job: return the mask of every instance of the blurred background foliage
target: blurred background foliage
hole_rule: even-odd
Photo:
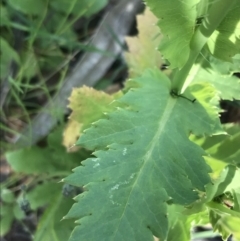
[[[95,47],[91,46],[86,42],[93,32],[104,9],[109,2],[106,0],[75,0],[71,1],[63,0],[20,0],[12,0],[4,1],[1,1],[1,19],[0,23],[1,33],[1,60],[0,64],[1,70],[1,131],[4,131],[5,140],[1,140],[1,148],[4,148],[7,142],[25,125],[31,123],[31,117],[36,114],[43,105],[51,99],[52,95],[58,91],[61,86],[68,71],[73,66],[76,59],[82,52],[89,51],[99,51]]]
[[[1,89],[0,97],[1,117],[1,141],[0,145],[1,157],[1,219],[0,236],[5,240],[61,240],[66,241],[74,226],[73,220],[60,221],[73,204],[72,197],[81,192],[81,190],[58,183],[61,179],[70,173],[73,168],[90,155],[82,149],[80,152],[68,153],[66,149],[62,144],[62,138],[64,127],[64,114],[62,118],[63,122],[57,127],[42,141],[38,145],[22,149],[18,149],[14,144],[14,139],[22,130],[26,126],[30,126],[34,116],[40,112],[42,107],[51,100],[56,93],[62,88],[65,78],[84,52],[96,52],[106,54],[90,44],[89,41],[104,14],[110,7],[115,5],[117,1],[99,0],[75,0],[71,1],[65,0],[2,0],[0,4],[1,53],[0,68]],[[98,89],[104,88],[113,82],[122,66],[118,64],[114,69],[99,81]],[[35,230],[38,225],[42,227]],[[14,152],[7,152],[14,149]]]

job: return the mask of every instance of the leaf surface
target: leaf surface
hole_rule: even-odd
[[[229,100],[236,99],[240,99],[240,79],[233,75],[232,76],[228,75],[224,75],[217,72],[211,69],[206,69],[199,67],[199,69],[197,73],[194,77],[194,82],[207,82],[213,84],[215,88],[219,91],[219,94],[222,99]]]
[[[85,129],[90,126],[91,123],[101,118],[103,114],[104,113],[110,111],[111,107],[109,104],[114,100],[114,96],[109,95],[101,91],[94,90],[93,88],[90,88],[86,86],[81,87],[83,88],[78,88],[73,90],[71,95],[69,99],[70,103],[69,106],[73,111],[71,115],[70,114],[70,119],[74,120],[83,125],[82,129],[84,130]]]
[[[171,64],[171,68],[181,68],[186,62],[189,56],[190,50],[190,42],[192,37],[194,33],[195,23],[197,16],[197,5],[199,2],[199,0],[187,0],[183,1],[175,0],[170,1],[160,0],[157,1],[153,0],[146,0],[147,5],[148,5],[153,13],[157,16],[159,20],[158,24],[161,30],[163,37],[159,47],[160,52],[163,54],[164,58],[168,60]]]
[[[38,229],[37,230],[34,237],[34,241],[66,241],[70,235],[71,232],[74,226],[74,224],[72,220],[62,220],[62,217],[66,214],[73,202],[71,199],[66,199],[63,195],[58,193],[58,194],[53,197],[51,202],[48,208],[47,208],[39,221]]]
[[[101,118],[105,114],[114,108],[109,104],[114,101],[115,96],[119,96],[122,94],[119,92],[114,95],[110,95],[105,93],[86,86],[82,86],[84,87],[73,89],[73,90],[69,99],[70,103],[68,107],[72,109],[72,112],[69,118],[70,120],[64,132],[64,137],[63,142],[66,147],[72,147],[74,146],[81,132],[88,127],[95,121]]]
[[[11,167],[14,171],[19,172],[26,174],[38,175],[43,173],[58,176],[65,175],[74,167],[78,165],[80,161],[87,157],[87,152],[83,151],[76,153],[67,153],[65,147],[61,145],[62,133],[63,128],[61,126],[58,128],[48,136],[48,146],[44,148],[34,146],[30,148],[26,148],[6,153],[6,158]]]
[[[240,13],[239,15],[240,9],[240,1],[235,1],[235,3],[226,16],[215,31],[213,33],[207,43],[210,51],[214,56],[225,61],[227,61],[231,62],[232,58],[235,54],[239,54],[240,50]]]
[[[188,139],[189,132],[210,134],[218,130],[219,124],[217,115],[209,115],[198,101],[194,103],[181,97],[177,98],[170,94],[170,80],[162,73],[157,70],[148,70],[140,77],[127,82],[126,94],[118,100],[119,106],[116,111],[112,112],[104,118],[94,123],[91,128],[86,130],[77,143],[84,147],[96,151],[92,153],[97,157],[90,158],[83,162],[83,166],[74,169],[74,173],[65,179],[67,183],[77,186],[84,186],[86,192],[76,198],[77,202],[66,216],[80,219],[78,222],[80,226],[76,227],[70,239],[72,241],[81,239],[94,241],[101,240],[111,241],[116,240],[152,240],[154,235],[162,240],[166,237],[168,228],[167,213],[167,202],[183,205],[187,205],[198,199],[197,190],[205,191],[204,186],[211,181],[208,174],[210,170],[202,157],[204,151]],[[191,99],[191,94],[187,92]]]
[[[157,48],[160,42],[161,38],[160,30],[156,25],[157,19],[149,9],[147,8],[144,13],[144,15],[138,15],[137,18],[138,32],[138,36],[132,37],[126,37],[126,41],[128,46],[128,52],[125,53],[125,57],[130,68],[130,76],[133,77],[139,76],[146,68],[155,67],[159,68],[163,62],[161,55]]]
[[[215,231],[218,230],[222,235],[224,240],[228,240],[227,239],[232,233],[233,235],[235,240],[239,241],[240,239],[240,233],[239,229],[240,217],[239,212],[232,211],[225,207],[219,204],[215,203],[211,203],[210,208],[209,217],[210,215],[210,221]]]
[[[0,37],[1,46],[1,50],[0,67],[0,77],[1,79],[5,78],[8,74],[11,62],[12,61],[14,61],[18,63],[20,62],[20,59],[18,54],[9,44],[4,38]]]
[[[26,194],[26,198],[29,202],[31,207],[31,210],[36,210],[40,207],[43,207],[48,204],[51,203],[55,196],[61,192],[62,185],[61,185],[58,183],[51,181],[45,183],[37,185],[36,186],[33,190],[31,190]]]
[[[40,15],[44,12],[46,7],[47,7],[47,1],[45,0],[37,0],[33,1],[29,0],[20,0],[22,1],[14,0],[9,0],[9,4],[16,10],[26,14]]]
[[[72,1],[64,0],[55,0],[51,1],[51,4],[55,10],[63,12],[69,12],[69,11],[75,15],[79,16],[78,17],[82,16],[89,17],[93,14],[96,13],[106,6],[108,2],[107,0],[82,0],[80,1],[76,0]]]
[[[206,152],[209,156],[210,157],[215,159],[215,161],[221,162],[225,162],[225,163],[234,165],[238,167],[240,166],[240,152],[239,148],[240,138],[240,127],[237,125],[227,124],[229,125],[224,125],[224,128],[228,134],[229,135],[219,135],[205,138],[201,137],[196,138],[198,137],[191,136],[191,140],[200,145]]]

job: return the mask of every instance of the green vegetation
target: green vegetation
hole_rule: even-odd
[[[6,152],[6,158],[15,174],[2,184],[1,236],[8,232],[14,219],[22,221],[30,208],[33,212],[45,206],[33,237],[34,241],[49,240],[134,241],[171,240],[187,241],[191,239],[190,229],[196,225],[211,224],[214,230],[222,235],[225,241],[232,233],[236,241],[240,240],[240,232],[238,227],[240,222],[240,127],[236,124],[221,124],[219,117],[221,110],[219,105],[220,99],[231,101],[240,99],[240,82],[236,75],[240,70],[240,0],[190,0],[184,1],[146,0],[147,7],[144,14],[137,17],[139,36],[126,39],[129,49],[125,55],[129,69],[130,79],[126,81],[124,89],[112,95],[85,86],[74,90],[69,98],[71,113],[67,124],[63,123],[50,134],[44,147],[37,146]],[[75,1],[74,4],[61,0],[62,4],[51,1],[48,8],[43,6],[44,1],[39,1],[39,5],[24,7],[25,0],[16,4],[13,0],[3,8],[6,16],[16,9],[26,15],[34,16],[34,21],[25,27],[31,36],[27,42],[32,56],[32,50],[38,48],[44,50],[46,46],[58,43],[53,55],[60,51],[60,47],[77,48],[77,43],[71,45],[70,25],[82,15],[89,16],[105,6],[107,1],[94,1],[90,8],[87,1]],[[5,56],[12,55],[11,59],[5,58],[0,67],[6,70],[13,58],[20,65],[20,70],[12,82],[19,98],[24,93],[30,80],[40,69],[27,76],[23,70],[29,58],[17,53],[10,44],[11,40],[4,36]],[[43,28],[42,21],[46,18],[36,10],[42,8],[42,13],[51,7],[60,15],[56,15],[58,26],[54,25],[54,42],[50,35],[51,30]],[[15,195],[13,185],[22,173],[24,177],[21,181],[27,187]],[[15,28],[16,24],[6,17],[4,21],[9,28]],[[44,57],[43,66],[47,64],[48,57]],[[82,11],[73,11],[77,5]],[[53,59],[54,69],[59,65]]]

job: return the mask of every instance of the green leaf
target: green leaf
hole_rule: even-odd
[[[215,203],[211,202],[213,203],[207,204],[210,209],[209,215],[210,217],[210,221],[213,226],[214,230],[216,231],[216,230],[220,232],[224,240],[228,240],[227,239],[231,234],[233,234],[235,240],[240,240],[240,232],[239,230],[240,216],[239,212],[236,212],[229,209],[225,207],[220,204]]]
[[[199,83],[193,84],[189,86],[189,90],[191,93],[195,98],[197,103],[199,103],[204,107],[206,112],[214,119],[218,119],[220,110],[219,105],[219,101],[220,99],[218,93],[217,93],[215,88],[210,84],[205,82],[206,83]],[[218,120],[217,122],[216,120],[215,125],[217,125],[212,128],[215,130],[215,134],[225,134],[225,133],[219,125],[219,124]],[[186,97],[191,100],[194,99],[188,96],[187,95],[187,91],[185,95],[185,97]]]
[[[209,156],[210,158],[214,158],[216,161],[223,162],[234,165],[239,166],[240,164],[240,152],[239,148],[240,138],[240,126],[236,125],[229,124],[224,126],[224,128],[229,135],[221,135],[203,138],[204,137],[197,137],[191,136],[191,140],[200,145],[206,152]]]
[[[156,25],[157,19],[148,8],[145,11],[144,15],[138,15],[137,18],[138,32],[138,36],[132,37],[126,37],[126,41],[128,46],[128,52],[125,53],[125,57],[128,64],[130,68],[129,72],[131,77],[135,77],[140,75],[145,69],[152,67],[161,67],[163,61],[160,53],[157,48],[161,39],[161,37],[159,29]]]
[[[54,9],[65,13],[71,10],[70,12],[80,17],[80,16],[84,16],[88,17],[95,13],[96,13],[106,6],[108,2],[108,0],[80,0],[82,1],[77,0],[73,1],[63,0],[53,0],[55,1],[51,1],[51,4]]]
[[[35,210],[40,207],[42,207],[51,202],[54,197],[55,196],[60,193],[61,193],[62,185],[59,184],[59,183],[48,181],[50,182],[48,182],[38,185],[32,190],[26,194],[26,198],[29,202],[31,207],[31,210]]]
[[[64,127],[60,126],[48,136],[48,142],[49,146],[45,148],[40,148],[36,146],[29,148],[22,149],[15,151],[6,153],[6,158],[11,167],[15,172],[19,172],[34,175],[46,173],[45,174],[57,175],[57,176],[69,173],[71,169],[80,163],[88,154],[87,152],[83,150],[77,153],[67,153],[65,148],[62,144],[62,133]]]
[[[236,169],[236,167],[229,165],[223,170],[220,176],[214,183],[216,191],[214,195],[214,196],[218,196],[224,193],[229,191],[230,192],[233,190],[239,189],[240,187],[240,181],[239,183],[240,177],[240,170]]]
[[[195,23],[197,16],[197,4],[201,1],[197,0],[187,0],[183,1],[175,0],[170,1],[160,0],[146,0],[147,5],[149,6],[152,12],[156,15],[159,20],[158,24],[161,30],[163,37],[159,47],[160,52],[163,54],[164,58],[168,60],[171,64],[171,68],[181,68],[187,62],[190,52],[190,42],[192,37],[194,33]]]
[[[0,26],[5,26],[9,25],[10,22],[8,10],[6,7],[1,4],[0,5],[1,10],[0,19]]]
[[[212,69],[206,69],[199,66],[194,66],[193,73],[195,69],[199,69],[198,70],[194,76],[194,83],[197,82],[207,82],[213,84],[215,88],[219,91],[219,94],[222,99],[230,100],[235,99],[240,99],[240,80],[236,76],[227,74],[224,75],[219,73]],[[226,66],[230,66],[227,63]]]
[[[24,77],[29,78],[29,79],[33,77],[38,73],[39,69],[38,60],[33,49],[29,49],[29,51],[23,52],[22,57],[22,70]],[[31,68],[28,67],[31,66]]]
[[[34,237],[34,241],[64,241],[68,240],[69,237],[74,226],[74,224],[72,220],[62,220],[63,217],[67,212],[73,203],[72,199],[67,199],[63,197],[61,193],[59,195],[59,193],[50,201],[52,201],[49,207],[47,208],[39,221],[38,229],[37,230]]]
[[[186,222],[187,216],[182,214],[182,213],[184,209],[183,207],[176,205],[172,205],[168,207],[168,212],[169,226],[169,230],[168,235],[166,240],[171,241],[177,240],[184,241],[189,241],[190,239],[190,227],[189,223]]]
[[[15,51],[4,38],[0,37],[1,49],[0,67],[0,77],[1,79],[5,78],[8,74],[10,70],[10,65],[12,61],[19,63],[20,60],[18,55]]]
[[[240,189],[235,189],[237,190],[233,190],[234,203],[233,210],[240,212]]]
[[[66,216],[81,219],[77,222],[81,225],[76,227],[70,239],[72,241],[81,238],[85,240],[130,240],[152,240],[153,235],[164,240],[168,232],[167,209],[167,203],[171,203],[183,205],[188,205],[199,199],[197,190],[205,191],[204,186],[211,181],[208,174],[210,170],[202,158],[203,150],[188,140],[189,132],[197,133],[214,134],[218,129],[220,124],[217,117],[208,115],[203,107],[198,101],[194,103],[184,98],[171,96],[170,81],[164,74],[157,70],[148,70],[140,77],[127,82],[126,94],[118,100],[119,106],[116,111],[112,112],[103,119],[94,123],[91,128],[86,130],[77,143],[88,149],[97,150],[93,153],[96,157],[90,158],[83,162],[83,166],[74,169],[74,173],[65,179],[67,183],[77,186],[84,186],[86,192],[76,198],[77,202]],[[191,98],[193,97],[187,90],[185,94]]]
[[[5,189],[1,189],[1,200],[6,203],[13,203],[15,201],[15,197],[11,190],[4,188]]]
[[[20,220],[24,219],[26,216],[25,212],[22,210],[18,202],[16,202],[13,208],[13,212],[15,219]]]
[[[69,106],[73,111],[69,118],[79,123],[83,124],[82,130],[83,130],[90,126],[92,122],[93,122],[99,119],[103,116],[103,113],[109,112],[113,108],[109,104],[113,101],[115,97],[107,94],[101,91],[94,90],[93,88],[90,88],[86,86],[81,87],[83,88],[74,89],[69,99],[70,103]]]
[[[240,19],[239,15],[240,9],[240,3],[239,1],[235,1],[235,3],[232,8],[228,13],[216,30],[214,32],[207,43],[210,51],[214,56],[220,59],[231,62],[234,55],[239,53],[240,51]]]
[[[47,1],[45,0],[33,0],[35,1],[29,0],[20,0],[22,1],[16,0],[9,0],[8,2],[11,6],[12,7],[16,10],[26,14],[32,15],[36,15],[40,16],[45,10],[45,9],[47,6]]]
[[[173,241],[177,240],[182,241],[189,241],[190,235],[190,229],[188,230],[187,231],[186,227],[183,222],[180,221],[178,222],[171,228],[169,233],[168,234],[167,240],[169,241]]]
[[[232,62],[226,62],[213,57],[212,55],[211,57],[210,55],[208,65],[209,63],[211,64],[207,67],[213,68],[212,69],[221,75],[226,75],[230,76],[234,73],[240,72],[240,54],[236,54],[236,55],[232,57]]]
[[[45,150],[41,148],[35,146],[35,147],[23,149],[12,152],[8,152],[6,155],[7,160],[11,167],[15,172],[18,172],[27,174],[31,174],[50,173],[56,171],[57,169],[54,165],[54,164],[51,160],[51,154],[50,150]]]
[[[198,200],[191,205],[187,207],[180,207],[176,205],[171,205],[168,209],[168,213],[169,221],[170,225],[168,234],[167,241],[173,241],[177,240],[182,241],[187,241],[191,240],[190,234],[193,227],[199,225],[204,225],[210,222],[209,221],[208,211],[205,204],[203,200],[201,199],[202,200]]]
[[[1,204],[0,211],[1,215],[0,216],[0,237],[2,237],[9,232],[10,229],[14,218],[12,210],[12,206],[8,205],[5,205]]]

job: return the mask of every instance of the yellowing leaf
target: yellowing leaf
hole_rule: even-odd
[[[67,125],[64,131],[63,136],[63,144],[67,149],[70,152],[76,151],[80,148],[75,146],[74,145],[79,137],[81,128],[82,128],[82,124],[74,120],[70,120]]]
[[[114,99],[114,97],[109,95],[105,93],[86,86],[82,86],[84,87],[78,89],[74,89],[69,99],[70,101],[69,107],[73,110],[72,114],[70,115],[70,119],[72,119],[78,122],[83,124],[83,129],[84,129],[89,126],[92,122],[100,118],[105,111],[106,113],[109,109],[108,104],[112,102]]]
[[[72,113],[69,118],[70,120],[64,132],[64,136],[63,143],[67,148],[70,148],[69,151],[77,150],[71,148],[76,142],[82,130],[88,128],[92,123],[100,118],[105,113],[110,111],[113,106],[108,105],[114,100],[115,96],[121,95],[120,92],[112,96],[105,93],[86,86],[81,87],[83,88],[78,88],[73,90],[71,95],[69,99],[70,103],[69,106],[71,110],[72,108]]]
[[[125,53],[125,57],[130,67],[130,76],[133,77],[140,75],[144,69],[156,66],[159,68],[163,62],[160,53],[157,49],[161,39],[160,31],[156,24],[157,23],[157,19],[149,9],[147,8],[144,14],[137,16],[137,21],[139,34],[135,37],[126,37],[126,41],[130,51]]]

